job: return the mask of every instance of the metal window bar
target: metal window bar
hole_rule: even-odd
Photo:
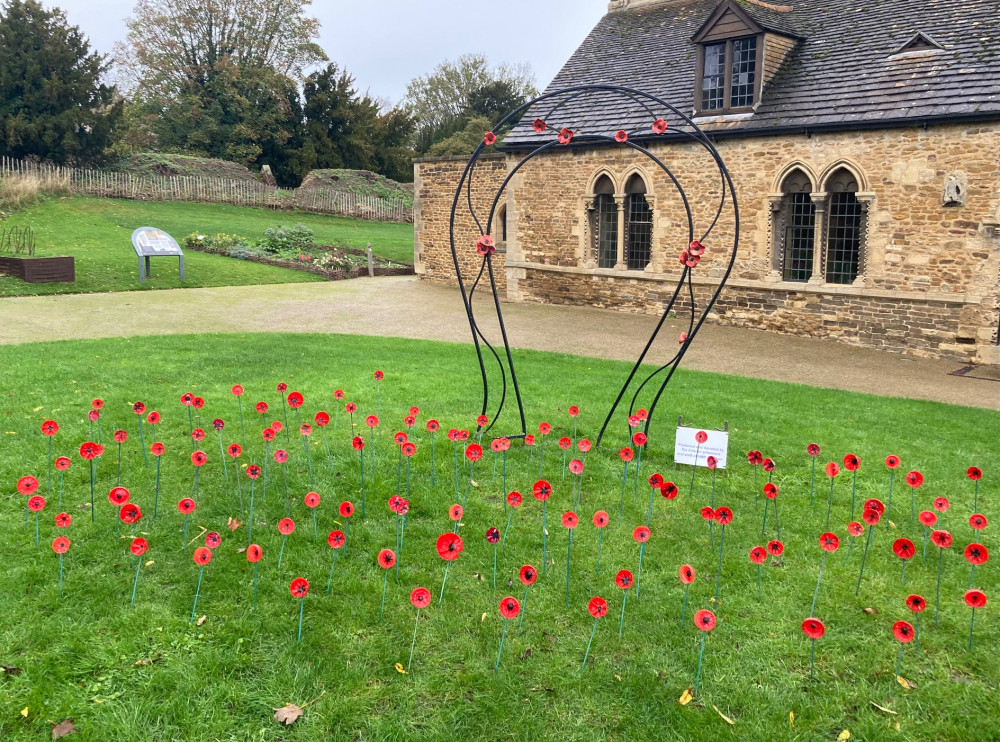
[[[851,284],[857,277],[859,264],[862,222],[862,210],[861,205],[854,192],[836,192],[831,194],[828,221],[827,244],[826,283]]]
[[[716,110],[724,107],[725,71],[726,43],[709,45],[704,47],[704,57],[702,87],[702,109],[707,110]]]
[[[618,215],[617,208],[612,195],[602,194],[596,197],[593,212],[593,229],[598,267],[603,268],[614,268],[617,262],[617,237]]]
[[[785,195],[785,214],[784,245],[782,257],[782,277],[783,281],[806,282],[811,276],[814,251],[815,223],[815,205],[808,193],[794,193]]]
[[[652,212],[643,194],[631,194],[627,197],[626,210],[627,215],[626,230],[626,258],[628,270],[644,270],[648,264],[651,256]]]
[[[744,39],[740,39],[733,42],[731,73],[731,84],[730,107],[745,107],[754,105],[756,61],[756,36]]]

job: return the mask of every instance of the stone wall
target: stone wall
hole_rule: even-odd
[[[717,146],[733,177],[740,206],[740,247],[734,270],[713,320],[724,323],[822,337],[912,354],[982,362],[1000,362],[996,341],[1000,283],[1000,123],[719,140]],[[509,300],[570,303],[658,314],[680,274],[677,256],[691,238],[683,205],[669,178],[639,153],[623,148],[565,148],[529,161],[512,180],[505,199],[508,211],[507,295]],[[858,182],[858,196],[867,210],[867,233],[861,277],[852,285],[828,285],[817,275],[810,284],[783,282],[778,270],[771,205],[779,200],[782,180],[795,167],[808,175],[815,198],[823,198],[833,172],[845,167]],[[595,180],[603,173],[611,178],[620,197],[631,174],[641,174],[654,215],[652,258],[645,271],[597,268],[587,211]],[[417,163],[417,271],[436,280],[454,281],[440,247],[447,244],[447,215],[463,163],[435,161]],[[695,145],[661,142],[650,149],[670,167],[689,195],[695,235],[700,237],[716,213],[720,184],[711,159]],[[732,245],[733,219],[726,211],[707,242],[708,251],[697,271],[699,287],[707,291],[717,285]],[[511,152],[504,160],[493,158],[478,184],[492,192],[519,157]],[[963,183],[964,204],[943,206],[942,195],[947,175]]]

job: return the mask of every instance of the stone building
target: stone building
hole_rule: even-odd
[[[918,355],[981,363],[1000,363],[997,333],[1000,286],[1000,17],[995,0],[883,0],[862,5],[848,0],[792,0],[789,6],[752,0],[612,0],[607,13],[551,83],[549,91],[592,82],[622,85],[650,92],[676,105],[708,133],[732,174],[740,206],[741,234],[738,262],[711,319],[715,322],[810,336]],[[503,195],[492,230],[499,248],[494,260],[498,283],[510,301],[578,304],[659,315],[680,274],[677,199],[668,179],[643,156],[627,148],[571,142],[538,155],[516,173]],[[583,98],[561,112],[560,125],[575,131],[612,135],[622,128],[677,172],[704,217],[719,176],[688,142],[652,132],[644,111]],[[448,237],[449,212],[465,158],[443,158],[415,162],[415,260],[417,273],[430,281],[455,282]],[[484,209],[516,162],[556,132],[534,132],[531,111],[480,160],[470,197]],[[458,227],[464,269],[478,268],[473,223],[460,213]],[[694,281],[698,297],[715,289],[721,271],[710,264]]]

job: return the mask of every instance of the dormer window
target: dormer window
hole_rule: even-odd
[[[701,99],[698,108],[701,112],[736,112],[740,109],[751,109],[755,103],[758,85],[757,35],[743,38],[703,45],[701,80]]]

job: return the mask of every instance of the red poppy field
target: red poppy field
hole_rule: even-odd
[[[264,335],[77,342],[0,348],[7,377],[0,456],[0,536],[5,568],[0,578],[0,740],[41,739],[67,719],[80,740],[356,738],[695,739],[848,739],[1000,739],[996,610],[1000,597],[993,558],[998,466],[996,412],[845,393],[684,371],[651,430],[623,417],[598,449],[592,445],[624,367],[618,363],[519,351],[532,442],[496,437],[514,431],[512,417],[481,437],[476,369],[465,346],[365,338]],[[730,423],[729,468],[674,466],[671,416],[710,429]]]

